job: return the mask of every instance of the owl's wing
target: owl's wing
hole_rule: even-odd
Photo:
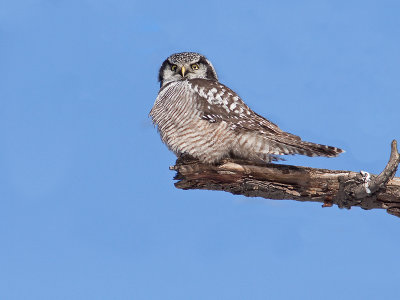
[[[236,93],[221,83],[213,81],[201,79],[193,79],[191,82],[197,107],[201,112],[201,118],[210,122],[210,123],[223,122],[221,121],[227,122],[232,130],[237,131],[246,131],[259,132],[269,138],[274,138],[283,137],[295,140],[301,140],[298,136],[282,131],[277,125],[261,116],[256,113],[248,107]]]
[[[221,122],[226,122],[231,130],[237,132],[238,134],[249,133],[255,134],[263,140],[268,146],[266,152],[274,154],[301,154],[311,156],[325,156],[332,157],[344,152],[341,149],[334,147],[303,141],[297,136],[283,131],[275,124],[259,115],[250,109],[240,98],[236,93],[219,82],[202,79],[190,80],[193,97],[202,119],[212,123]]]

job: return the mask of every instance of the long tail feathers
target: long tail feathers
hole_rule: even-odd
[[[318,156],[335,157],[344,152],[345,151],[341,149],[336,147],[318,144],[313,143],[309,142],[301,141],[297,147],[296,146],[298,152],[297,153],[309,156]]]
[[[337,156],[345,151],[341,149],[336,147],[318,144],[313,143],[299,140],[281,140],[279,141],[270,141],[265,144],[269,145],[264,149],[260,151],[262,155],[266,155],[270,154],[277,155],[290,155],[297,154],[304,155],[312,157],[316,156],[333,157]]]

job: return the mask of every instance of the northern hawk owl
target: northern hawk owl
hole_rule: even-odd
[[[310,156],[318,156],[335,157],[344,151],[339,148],[302,141],[300,137],[283,131],[275,124],[251,110],[234,91],[219,82],[215,69],[209,60],[201,54],[190,52],[184,52],[171,55],[163,62],[159,71],[160,90],[150,114],[154,124],[158,125],[158,130],[164,143],[178,156],[183,154],[192,156],[205,163],[217,163],[224,158],[235,157],[248,160],[269,162],[274,155],[300,154]]]

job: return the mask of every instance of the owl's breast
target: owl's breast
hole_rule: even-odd
[[[228,134],[229,128],[226,122],[213,123],[204,119],[204,113],[199,108],[199,104],[196,100],[197,93],[192,87],[191,83],[187,81],[178,81],[170,84],[160,91],[150,115],[157,126],[163,141],[169,148],[178,155],[181,153],[187,153],[204,161],[209,162],[214,162],[227,155],[230,150],[230,145],[234,144],[235,135]]]
[[[194,118],[200,114],[196,107],[193,97],[193,94],[187,81],[178,81],[170,83],[161,89],[150,113],[150,115],[154,123],[162,130],[165,124],[174,124],[177,126],[186,120]]]

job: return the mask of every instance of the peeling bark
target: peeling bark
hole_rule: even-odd
[[[389,161],[384,170],[378,175],[374,175],[364,172],[341,171],[295,166],[275,164],[258,164],[248,161],[233,159],[225,160],[219,165],[204,164],[191,158],[185,157],[179,158],[174,166],[169,169],[177,171],[175,186],[180,189],[197,189],[226,191],[235,194],[239,194],[249,197],[260,197],[279,200],[290,199],[300,201],[322,202],[324,207],[336,205],[341,208],[349,208],[356,206],[366,209],[386,209],[388,213],[400,217],[400,177],[394,178],[400,160],[400,156],[397,149],[397,143],[394,139],[391,146],[391,153]]]

